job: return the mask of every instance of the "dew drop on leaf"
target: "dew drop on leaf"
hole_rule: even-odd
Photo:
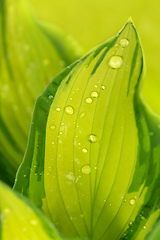
[[[58,112],[60,112],[61,108],[60,110],[60,107],[57,107],[56,110]]]
[[[145,217],[143,216],[141,216],[141,220],[145,220]]]
[[[98,92],[92,92],[91,95],[91,97],[96,98],[98,97]]]
[[[70,115],[72,115],[74,111],[72,106],[68,106],[65,108],[65,112]]]
[[[89,136],[89,141],[92,143],[96,143],[97,141],[97,136],[92,134]]]
[[[123,60],[121,56],[112,56],[110,59],[108,64],[110,67],[115,69],[120,68],[123,62]]]
[[[133,222],[129,222],[129,226],[132,227],[133,226]]]
[[[86,153],[88,151],[85,147],[84,149],[83,147],[82,152]]]
[[[80,115],[80,117],[81,119],[85,117],[86,113],[84,112],[83,111]]]
[[[53,123],[50,127],[50,129],[54,130],[56,127]]]
[[[92,103],[92,98],[87,98],[86,101],[86,103]]]
[[[48,99],[49,97],[49,99],[53,99],[53,95],[49,95]]]
[[[102,85],[101,88],[103,90],[105,90],[105,86]]]
[[[86,174],[90,174],[91,173],[91,169],[90,165],[86,165],[81,168],[82,173]]]
[[[134,205],[135,203],[135,199],[130,199],[129,203],[130,201],[130,205]]]
[[[128,39],[124,38],[120,40],[120,45],[124,48],[128,46],[129,44],[129,43]]]

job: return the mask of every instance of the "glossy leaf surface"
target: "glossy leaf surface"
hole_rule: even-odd
[[[12,191],[5,185],[0,181],[0,210],[1,208],[0,214],[1,220],[0,225],[1,223],[0,232],[0,239],[3,240],[29,240],[27,239],[33,240],[37,240],[42,239],[49,240],[53,239],[58,240],[62,239],[58,234],[54,227],[46,218],[42,213],[36,209],[34,205],[30,203],[27,199]]]
[[[78,58],[81,50],[75,42],[57,28],[38,22],[25,1],[21,0],[2,0],[0,6],[0,63],[0,88],[1,96],[0,123],[1,127],[0,138],[0,168],[3,168],[3,173],[0,173],[0,178],[5,180],[9,183],[14,181],[15,172],[22,160],[26,146],[31,118],[34,105],[36,98],[42,93],[44,89],[54,76],[56,76],[59,72]]]
[[[66,237],[83,237],[96,240],[117,239],[130,239],[143,240],[159,216],[160,160],[160,119],[151,112],[144,103],[140,95],[141,84],[143,73],[143,57],[140,43],[133,23],[129,21],[121,32],[108,41],[92,50],[81,59],[73,64],[63,72],[57,76],[38,99],[36,103],[28,146],[24,160],[19,170],[14,188],[25,195],[40,208],[44,211],[57,227],[62,235]]]

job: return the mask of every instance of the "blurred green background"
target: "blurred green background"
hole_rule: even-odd
[[[73,35],[81,45],[87,51],[106,40],[119,31],[128,19],[131,16],[138,31],[142,44],[144,52],[146,64],[146,73],[143,86],[143,96],[146,101],[155,112],[160,114],[160,79],[159,75],[160,67],[160,0],[156,0],[152,1],[148,0],[137,0],[133,1],[127,0],[114,0],[110,1],[106,0],[61,0],[57,1],[53,0],[28,0],[32,6],[38,18],[45,21],[55,24],[62,28],[67,33]]]

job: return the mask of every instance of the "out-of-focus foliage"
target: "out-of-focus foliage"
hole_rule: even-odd
[[[21,196],[17,193],[13,191],[7,186],[0,181],[0,239],[3,240],[41,240],[39,239],[48,240],[60,240],[62,239],[59,235],[55,228],[39,210],[25,198]]]
[[[57,74],[74,61],[81,56],[81,49],[76,42],[58,28],[39,22],[35,17],[25,0],[3,0],[0,5],[0,125],[1,129],[0,134],[0,178],[6,181],[7,183],[12,184],[14,180],[16,170],[21,162],[26,148],[29,129],[33,109],[36,98],[41,94],[47,85]]]
[[[160,218],[158,222],[157,220],[157,222],[150,233],[147,237],[146,240],[160,240]]]
[[[61,0],[57,1],[53,0],[46,0],[44,9],[44,0],[28,0],[33,6],[36,12],[40,18],[49,22],[55,23],[62,27],[67,32],[73,34],[83,47],[87,50],[106,40],[108,38],[116,33],[116,29],[120,28],[129,16],[133,18],[137,28],[140,33],[145,54],[145,58],[147,63],[147,76],[146,74],[143,90],[143,94],[145,99],[154,111],[160,114],[160,91],[159,68],[160,44],[160,16],[159,12],[160,6],[160,1],[158,0],[153,1],[139,0],[138,1],[124,0],[117,1],[117,0],[110,1],[106,0]]]

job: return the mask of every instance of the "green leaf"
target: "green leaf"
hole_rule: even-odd
[[[0,178],[3,179],[9,176],[6,180],[10,184],[14,181],[15,173],[22,160],[26,146],[33,107],[36,99],[43,91],[46,86],[51,80],[55,76],[67,66],[81,56],[81,50],[78,44],[56,27],[51,26],[37,21],[26,2],[22,0],[4,0],[0,6],[0,48],[1,56],[0,85],[1,97],[0,122],[1,126],[0,139],[0,153],[1,157],[0,162],[0,169],[3,165],[3,173],[0,174]]]
[[[159,240],[160,238],[160,220],[158,221],[157,222],[153,228],[151,232],[147,237],[146,240]]]
[[[30,239],[38,240],[41,239],[49,240],[50,239],[54,239],[58,240],[63,239],[59,235],[55,228],[39,210],[25,198],[21,196],[17,193],[12,191],[4,184],[0,181],[0,239],[4,240],[21,239],[25,240]]]
[[[62,235],[66,237],[85,237],[92,240],[121,239],[130,239],[143,240],[159,216],[159,212],[160,164],[160,119],[151,112],[142,100],[140,93],[143,71],[143,57],[141,47],[136,30],[130,19],[121,32],[103,44],[95,48],[56,77],[36,102],[28,145],[24,160],[18,172],[15,189],[25,195],[49,217],[57,227]],[[50,99],[51,94],[54,98]]]

